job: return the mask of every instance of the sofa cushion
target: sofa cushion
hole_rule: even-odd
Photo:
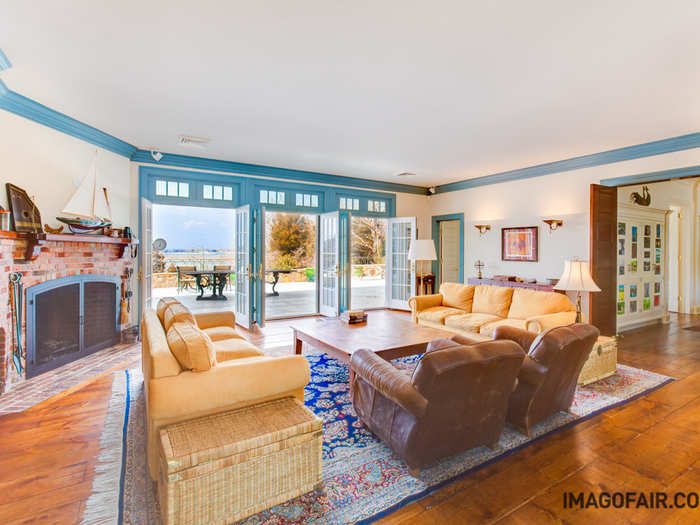
[[[213,343],[216,354],[216,358],[217,362],[228,361],[234,359],[264,355],[259,349],[245,339],[236,338],[217,341]]]
[[[492,337],[495,330],[498,326],[510,326],[526,330],[526,321],[519,319],[501,319],[487,323],[481,326],[479,330],[480,334]]]
[[[501,318],[495,315],[480,313],[469,313],[471,314],[452,315],[445,319],[445,328],[452,329],[468,332],[478,333],[480,327],[484,324],[501,319]]]
[[[196,321],[189,309],[180,303],[173,303],[166,308],[163,317],[163,326],[166,332],[169,330],[173,323],[178,322],[185,322],[190,323],[196,326]]]
[[[209,370],[216,365],[216,354],[213,343],[208,335],[191,323],[187,322],[174,322],[167,332],[167,340],[171,351],[176,358],[183,369],[197,372],[201,372]]]
[[[478,313],[489,314],[504,318],[507,317],[514,288],[488,285],[479,285],[475,287],[472,309],[472,313]]]
[[[531,317],[569,311],[575,311],[575,306],[571,300],[564,294],[518,288],[514,290],[509,311],[507,317],[515,319],[526,319]]]
[[[442,305],[444,306],[461,309],[466,313],[470,313],[472,310],[472,305],[475,285],[466,285],[459,283],[443,283],[440,287],[440,293],[443,297]]]
[[[243,339],[243,337],[233,328],[229,326],[215,326],[207,328],[203,328],[203,331],[214,341],[220,341],[230,339]]]
[[[179,303],[179,301],[173,297],[163,297],[158,301],[156,311],[158,317],[162,325],[165,311],[171,304]]]
[[[418,313],[418,319],[421,321],[443,324],[446,317],[456,315],[463,314],[465,311],[455,308],[439,306],[426,309]]]

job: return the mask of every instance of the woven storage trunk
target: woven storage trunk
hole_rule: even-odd
[[[295,398],[285,398],[231,411],[171,425],[160,430],[160,470],[158,484],[158,495],[164,523],[170,525],[179,524],[228,524],[310,491],[320,485],[322,464],[322,421]]]
[[[594,346],[579,376],[578,384],[584,386],[610,376],[616,372],[617,362],[617,340],[613,337],[600,336]]]

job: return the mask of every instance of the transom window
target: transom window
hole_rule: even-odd
[[[260,190],[259,195],[259,200],[261,204],[281,205],[285,205],[285,193],[283,192],[268,190]]]
[[[301,193],[296,193],[296,206],[304,207],[308,207],[319,208],[319,200],[318,195]]]
[[[216,200],[233,201],[233,191],[231,186],[227,186],[204,184],[203,187],[203,199],[208,200]]]
[[[386,200],[368,200],[367,207],[368,205],[368,212],[385,213],[386,211]]]
[[[360,202],[358,198],[352,198],[340,197],[339,202],[339,208],[344,210],[359,211],[360,207]]]
[[[189,198],[190,192],[190,184],[186,182],[181,182],[169,180],[156,180],[156,196],[162,196],[184,198]]]

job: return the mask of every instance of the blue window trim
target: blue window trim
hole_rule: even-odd
[[[263,204],[271,211],[276,210],[303,213],[323,213],[333,211],[346,211],[339,209],[339,196],[360,198],[360,211],[352,211],[353,215],[363,216],[394,217],[396,208],[396,195],[391,193],[374,192],[357,189],[341,188],[311,184],[294,183],[260,178],[256,178],[147,166],[139,166],[139,197],[144,197],[156,204],[182,205],[187,206],[232,208],[247,204],[257,208],[261,206],[258,193],[261,189],[285,192],[285,205],[273,205]],[[190,183],[190,193],[191,197],[187,199],[155,195],[155,181],[164,179]],[[227,185],[233,187],[233,201],[202,199],[203,184]],[[319,198],[319,207],[297,206],[295,202],[296,193],[316,194]],[[366,211],[366,204],[369,199],[387,201],[387,213],[371,213]]]
[[[459,220],[460,228],[460,245],[459,249],[460,257],[459,259],[460,273],[459,283],[464,283],[464,213],[445,214],[444,215],[432,216],[432,238],[435,244],[438,257],[438,260],[433,261],[432,268],[436,284],[436,292],[440,282],[440,267],[439,262],[440,248],[440,240],[439,223],[443,221],[455,220]]]

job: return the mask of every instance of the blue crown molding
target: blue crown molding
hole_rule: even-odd
[[[676,179],[700,176],[700,165],[685,167],[646,173],[614,178],[603,179],[599,184],[610,187],[617,186],[623,186],[665,181]]]
[[[602,165],[668,153],[700,147],[700,132],[689,134],[626,147],[606,151],[543,164],[499,173],[437,186],[436,193],[442,193],[467,189],[487,185],[507,182]]]
[[[11,62],[1,49],[0,50],[0,71],[2,71],[11,68],[12,66]]]
[[[90,126],[21,95],[3,86],[0,90],[0,108],[34,121],[123,156],[129,158],[138,148],[98,129]]]
[[[1,79],[0,81],[0,99],[10,93],[10,91]]]
[[[160,165],[174,166],[187,168],[275,178],[279,179],[337,185],[414,194],[427,195],[427,189],[424,187],[401,184],[315,172],[228,161],[174,154],[164,153],[162,159],[157,162],[152,158],[150,151],[139,149],[131,157],[132,162]]]

